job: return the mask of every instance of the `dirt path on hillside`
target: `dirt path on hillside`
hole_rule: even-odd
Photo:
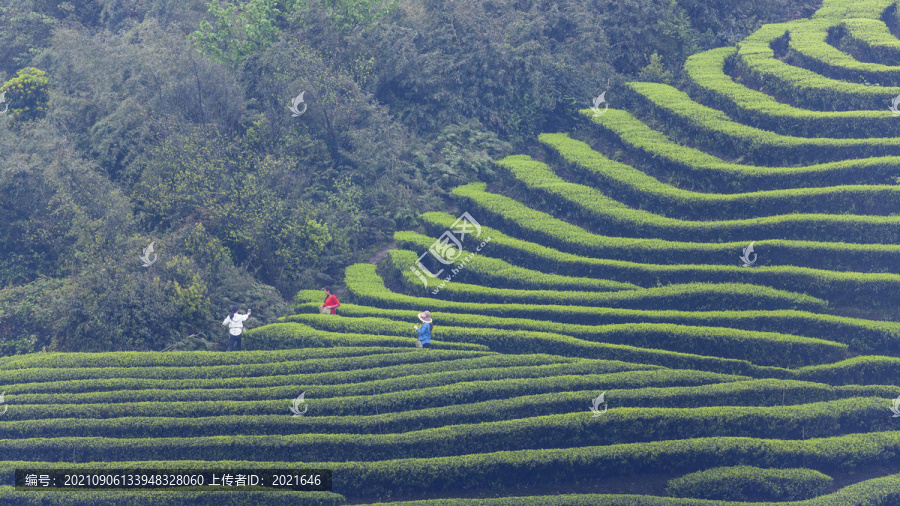
[[[369,259],[368,263],[373,264],[378,264],[382,260],[387,257],[389,251],[396,248],[396,244],[392,242],[383,250],[379,252],[374,255]]]

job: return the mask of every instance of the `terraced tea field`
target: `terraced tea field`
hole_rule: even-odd
[[[683,86],[635,81],[608,93],[609,108],[585,109],[575,131],[542,133],[531,152],[497,161],[502,177],[455,188],[459,214],[425,213],[425,230],[400,232],[383,262],[348,267],[344,282],[349,292],[336,317],[317,314],[321,291],[299,292],[293,316],[247,332],[242,353],[139,353],[55,354],[0,358],[0,383],[8,410],[0,419],[0,471],[8,483],[16,467],[332,468],[333,492],[19,492],[0,486],[1,504],[324,504],[645,505],[704,504],[900,505],[900,419],[889,410],[900,393],[900,121],[888,108],[900,93],[900,35],[889,26],[898,6],[891,0],[827,0],[812,18],[765,26],[738,45],[695,54],[686,62]],[[431,349],[416,349],[412,327],[423,310],[431,310],[436,325]],[[307,412],[293,417],[288,407],[303,392]]]

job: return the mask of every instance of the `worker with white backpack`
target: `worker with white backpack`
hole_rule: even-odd
[[[241,335],[243,327],[243,322],[251,315],[252,311],[248,309],[247,313],[243,315],[237,313],[239,306],[237,304],[232,307],[230,315],[223,321],[222,326],[228,326],[229,330],[229,338],[227,351],[241,351]]]

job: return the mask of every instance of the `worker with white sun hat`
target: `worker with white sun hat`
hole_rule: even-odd
[[[424,311],[423,313],[419,313],[418,317],[423,323],[420,329],[419,325],[414,325],[414,327],[417,331],[419,335],[416,344],[417,347],[429,348],[431,341],[431,334],[433,327],[433,320],[429,311]]]

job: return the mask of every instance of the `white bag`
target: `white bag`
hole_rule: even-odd
[[[417,348],[421,348],[423,347],[423,343],[418,339],[415,340],[415,345]]]
[[[331,309],[327,308],[328,307],[321,306],[319,310],[321,314],[332,314]]]

